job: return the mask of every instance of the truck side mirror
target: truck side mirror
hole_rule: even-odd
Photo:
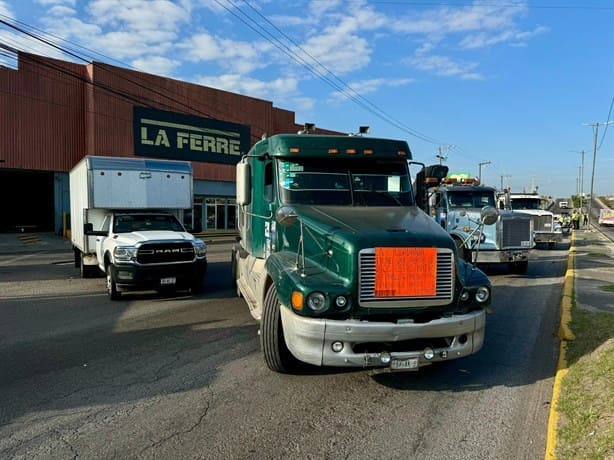
[[[93,231],[93,224],[91,223],[85,223],[84,226],[84,234],[87,235],[91,234]]]
[[[289,206],[281,206],[277,211],[275,217],[277,222],[284,227],[288,227],[293,225],[296,221],[298,217],[296,211],[293,207]]]
[[[251,172],[250,165],[246,162],[239,162],[236,167],[236,204],[241,206],[245,205],[249,205],[251,202]]]
[[[481,222],[485,225],[490,225],[495,224],[499,216],[499,213],[495,207],[491,206],[486,206],[481,209],[480,216]]]

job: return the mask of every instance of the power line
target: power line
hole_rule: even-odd
[[[346,82],[334,73],[319,60],[307,51],[254,7],[250,4],[248,0],[242,0],[245,4],[276,31],[280,34],[325,72],[314,71],[316,75],[356,103],[370,112],[388,122],[407,133],[426,142],[434,144],[442,144],[439,141],[407,126],[387,113],[371,101],[356,91]],[[301,64],[313,70],[313,66],[293,53],[290,57],[296,62],[295,57],[299,59]],[[267,31],[267,34],[286,49],[292,51],[284,44],[278,39]],[[374,110],[364,106],[363,102]],[[230,0],[229,0],[233,6],[237,6]],[[263,30],[265,30],[262,26],[258,26]],[[327,77],[330,75],[333,81]]]
[[[96,81],[91,81],[78,74],[73,73],[62,67],[54,65],[48,62],[38,62],[42,65],[53,69],[104,90],[116,96],[137,104],[142,102],[153,108],[156,106],[162,105],[168,108],[173,107],[162,101],[135,95],[126,91],[121,91],[109,86],[103,85]],[[185,102],[172,97],[168,93],[168,89],[164,92],[158,91],[152,86],[147,86],[136,80],[131,79],[123,75],[122,79],[156,95],[179,106],[186,108],[190,112],[195,113],[212,118],[215,118],[212,114],[196,108]],[[11,24],[4,20],[0,19],[0,23],[4,24],[26,35],[31,38],[42,42],[45,44],[87,63],[91,63],[87,59],[73,52],[69,52],[63,47],[39,36],[36,33],[28,31],[23,27],[19,27]],[[105,66],[105,63],[98,63],[98,69],[117,75],[117,73]],[[265,128],[252,123],[250,123],[264,133]],[[260,139],[259,135],[250,133],[251,137],[256,140]],[[228,118],[233,119],[229,114],[225,114]],[[11,48],[12,51],[18,51],[17,49]],[[8,17],[0,14],[0,17]]]
[[[600,149],[604,141],[606,133],[608,129],[610,123],[612,111],[614,104],[614,98],[613,96],[610,106],[607,119],[605,125],[605,127],[601,140],[597,149],[598,150]]]

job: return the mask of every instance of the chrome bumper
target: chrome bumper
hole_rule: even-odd
[[[390,363],[386,358],[397,359],[417,358],[418,366],[423,366],[434,362],[443,361],[464,357],[479,351],[483,345],[485,325],[485,311],[472,312],[468,314],[436,319],[426,323],[397,323],[350,320],[336,320],[309,318],[296,315],[291,309],[281,305],[280,309],[286,345],[291,352],[298,360],[318,366],[353,367],[389,367]],[[451,345],[443,348],[433,348],[434,356],[428,360],[424,355],[424,349],[370,353],[355,353],[352,348],[356,344],[397,342],[414,339],[442,338],[452,337]],[[332,346],[333,342],[343,342],[343,349],[338,352],[333,351]]]

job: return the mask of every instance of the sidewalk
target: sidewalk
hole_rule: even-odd
[[[590,230],[574,230],[573,239],[571,250],[575,259],[574,274],[574,282],[575,298],[577,307],[591,311],[602,311],[614,313],[614,244],[596,227]]]

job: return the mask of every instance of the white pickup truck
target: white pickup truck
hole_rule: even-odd
[[[192,207],[192,172],[190,163],[167,160],[87,156],[70,171],[71,223],[71,237],[75,258],[75,266],[80,267],[82,277],[87,278],[102,272],[106,275],[108,296],[113,300],[119,299],[123,291],[152,289],[160,291],[171,291],[184,288],[198,293],[203,287],[207,267],[206,244],[186,231],[179,219],[184,210]]]

